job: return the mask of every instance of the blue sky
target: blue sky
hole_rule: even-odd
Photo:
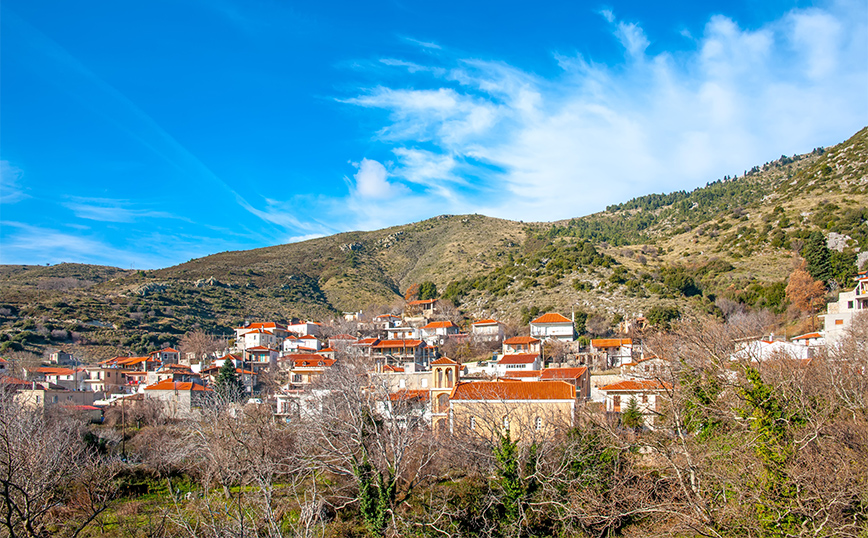
[[[642,194],[694,188],[776,158],[840,142],[868,124],[868,12],[865,2],[547,2],[290,2],[270,0],[87,1],[3,0],[0,35],[0,263],[86,262],[133,268],[158,268],[221,251],[262,247],[351,230],[371,230],[448,213],[474,213],[525,221],[547,221],[585,215]]]

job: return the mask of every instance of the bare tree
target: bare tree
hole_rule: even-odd
[[[226,348],[227,343],[224,339],[216,337],[201,330],[187,332],[180,340],[179,345],[182,355],[182,361],[187,363],[186,354],[190,353],[195,356],[194,363],[204,360],[208,356],[213,353],[219,352]]]
[[[67,414],[55,417],[47,416],[40,409],[19,404],[11,394],[3,394],[0,401],[0,519],[9,536],[39,537],[61,535],[76,536],[107,508],[115,493],[112,482],[121,465],[117,462],[105,461],[82,442],[84,423]]]

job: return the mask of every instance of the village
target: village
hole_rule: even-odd
[[[677,380],[678,365],[655,353],[642,338],[649,326],[643,317],[623,322],[614,337],[590,339],[586,347],[577,339],[574,320],[556,311],[537,316],[517,335],[507,337],[503,323],[493,318],[469,322],[466,333],[453,321],[441,319],[437,299],[407,301],[401,313],[376,315],[363,322],[359,313],[345,313],[339,327],[356,333],[335,333],[335,327],[314,321],[255,321],[236,328],[227,348],[204,354],[168,347],[140,357],[116,357],[91,365],[78,364],[76,357],[60,350],[50,355],[51,364],[25,368],[19,378],[6,371],[9,363],[0,358],[0,380],[19,402],[47,411],[57,406],[82,413],[99,423],[108,408],[132,409],[143,402],[158,402],[165,417],[175,420],[192,419],[223,395],[215,391],[221,371],[234,371],[240,391],[231,398],[235,405],[265,406],[277,421],[289,422],[320,412],[322,396],[342,387],[330,386],[328,372],[347,361],[366,371],[362,390],[377,401],[378,411],[389,421],[407,420],[409,414],[435,432],[466,430],[501,431],[515,438],[574,426],[578,408],[597,411],[616,423],[629,408],[633,425],[653,430],[667,395]],[[796,364],[808,362],[827,346],[834,346],[843,336],[855,315],[868,310],[868,273],[857,275],[854,289],[840,292],[838,301],[828,304],[821,330],[786,339],[767,334],[738,341],[732,361],[792,360]],[[443,351],[470,344],[487,351],[486,360],[456,361]]]

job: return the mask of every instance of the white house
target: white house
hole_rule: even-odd
[[[554,339],[564,341],[573,341],[575,338],[574,324],[571,320],[558,313],[547,313],[530,322],[530,336],[542,339]]]
[[[628,363],[632,361],[633,344],[632,339],[626,338],[611,338],[607,339],[591,339],[591,352],[596,353],[605,353],[607,357],[607,363],[608,367],[619,367],[623,364]]]
[[[832,345],[838,342],[844,335],[844,331],[850,324],[854,315],[868,311],[868,271],[862,271],[855,277],[856,285],[853,290],[839,293],[838,302],[832,302],[827,305],[827,313],[819,316],[823,319],[825,340],[827,344]]]
[[[278,337],[270,331],[263,329],[254,329],[244,333],[243,338],[236,347],[241,351],[257,347],[266,347],[273,348],[278,346]]]
[[[420,328],[421,338],[431,345],[435,345],[442,344],[448,335],[458,334],[460,328],[451,321],[437,321],[435,322],[431,322]]]
[[[471,334],[474,339],[485,342],[496,341],[501,341],[504,336],[504,330],[502,322],[492,319],[483,319],[471,324]]]
[[[794,360],[805,360],[814,357],[814,349],[810,347],[794,343],[781,340],[772,340],[771,338],[767,340],[762,339],[737,342],[736,348],[736,352],[731,355],[730,360],[746,360],[754,362],[761,362],[771,360],[787,359]]]
[[[503,376],[507,372],[541,370],[541,358],[539,353],[522,353],[520,354],[514,354],[504,355],[496,364],[495,371],[497,375]]]
[[[825,339],[823,335],[817,332],[812,332],[792,338],[792,342],[795,344],[808,347],[820,347],[825,346]]]
[[[502,342],[502,354],[506,355],[510,354],[531,353],[541,353],[541,340],[527,336],[518,336],[507,339]]]
[[[642,415],[646,426],[653,429],[657,418],[662,410],[662,405],[668,392],[672,387],[666,383],[654,380],[625,380],[620,382],[601,387],[600,390],[606,394],[606,412],[611,413],[622,413],[630,404],[630,400],[635,400],[639,411]]]

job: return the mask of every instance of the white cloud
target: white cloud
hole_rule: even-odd
[[[92,198],[77,198],[73,201],[62,204],[73,212],[76,217],[90,220],[119,223],[130,223],[144,219],[177,219],[190,221],[185,217],[177,216],[167,212],[148,209],[131,207],[133,203],[127,200]]]
[[[5,228],[1,264],[27,264],[46,262],[56,263],[61,261],[111,265],[121,267],[132,267],[147,268],[167,266],[177,252],[165,252],[163,256],[143,252],[141,248],[134,246],[130,251],[114,248],[97,238],[84,237],[80,234],[68,234],[52,229],[11,221],[2,221],[0,225]]]
[[[642,56],[650,43],[643,29],[635,23],[628,23],[620,22],[617,26],[616,35],[631,57],[638,58]]]
[[[23,171],[6,160],[0,160],[0,203],[7,204],[14,203],[29,197],[18,183],[23,176]]]
[[[494,216],[526,220],[551,220],[583,215],[641,194],[695,187],[785,154],[810,151],[813,147],[839,142],[868,124],[868,104],[863,93],[868,84],[868,36],[865,5],[841,3],[825,9],[794,10],[758,28],[746,29],[724,16],[712,16],[697,37],[685,28],[680,34],[693,39],[694,50],[648,54],[649,38],[639,24],[618,22],[610,10],[600,11],[625,49],[628,60],[622,65],[601,65],[579,56],[554,56],[563,71],[558,77],[546,79],[502,62],[455,58],[432,89],[428,69],[425,89],[381,86],[344,102],[387,111],[389,119],[373,137],[387,145],[398,160],[389,170],[391,185],[409,182],[424,189],[404,192],[397,205],[416,208],[419,218],[468,208]],[[389,188],[385,166],[369,176],[372,194]]]
[[[360,197],[377,199],[391,197],[396,191],[396,187],[389,182],[387,178],[388,174],[384,166],[377,161],[364,158],[358,166],[358,172],[353,176],[355,180],[355,191]]]

